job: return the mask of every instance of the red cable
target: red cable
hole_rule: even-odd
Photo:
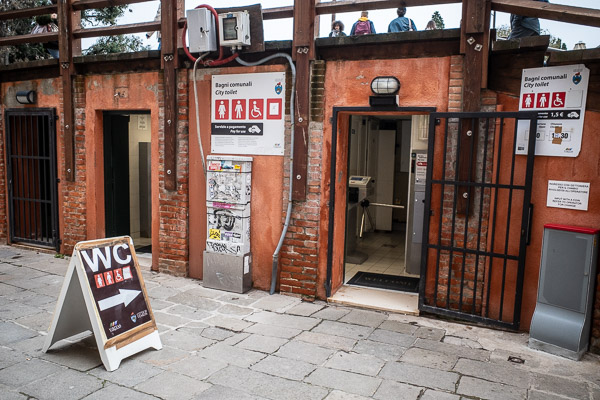
[[[204,65],[217,66],[225,64],[233,60],[238,57],[238,53],[235,53],[229,57],[223,60],[223,46],[219,46],[219,56],[217,60],[210,60],[204,61]],[[197,58],[192,55],[189,51],[186,40],[187,26],[187,19],[182,30],[182,42],[184,51],[190,60],[196,62]],[[209,9],[213,15],[215,19],[215,26],[217,38],[218,38],[219,29],[218,20],[218,15],[215,9],[209,5],[203,4],[196,7],[194,9],[203,8]]]

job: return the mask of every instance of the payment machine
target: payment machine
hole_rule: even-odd
[[[411,171],[411,186],[409,202],[409,212],[411,215],[408,222],[407,230],[406,257],[406,272],[413,274],[420,274],[421,254],[423,229],[423,225],[425,212],[425,195],[426,183],[427,161],[427,150],[413,150],[412,154]]]
[[[368,258],[367,254],[360,252],[356,250],[356,243],[358,232],[357,226],[359,218],[363,218],[361,203],[369,197],[373,195],[373,181],[370,176],[350,176],[349,181],[349,188],[347,216],[347,230],[348,234],[346,240],[346,261],[355,264],[362,264]]]

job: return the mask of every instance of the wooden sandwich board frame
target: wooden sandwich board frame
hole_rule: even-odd
[[[42,351],[46,352],[52,345],[59,341],[87,331],[94,334],[102,362],[108,371],[113,371],[118,368],[122,360],[147,348],[162,349],[162,345],[139,266],[132,239],[128,236],[80,242],[76,244],[65,277],[51,325]]]

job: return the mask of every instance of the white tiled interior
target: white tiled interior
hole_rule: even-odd
[[[368,254],[367,260],[360,264],[345,263],[345,283],[353,277],[359,271],[369,272],[400,276],[416,276],[405,273],[405,232],[401,231],[396,231],[392,232],[365,232],[362,239],[358,237],[356,248],[359,252]]]
[[[130,116],[129,131],[129,150],[130,202],[130,236],[135,239],[140,237],[140,205],[139,182],[139,142],[150,142],[151,138],[150,121],[150,114],[134,114]]]

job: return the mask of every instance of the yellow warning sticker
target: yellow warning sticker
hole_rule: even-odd
[[[209,239],[217,240],[221,240],[221,233],[219,229],[210,229],[209,232]]]

